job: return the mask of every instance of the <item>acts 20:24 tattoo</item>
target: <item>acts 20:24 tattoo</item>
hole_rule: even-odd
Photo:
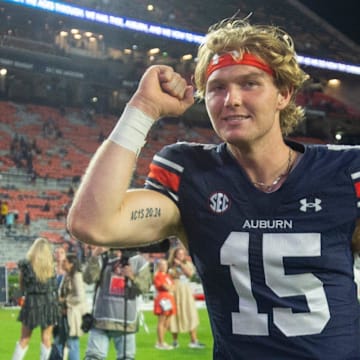
[[[149,218],[153,218],[160,217],[161,213],[161,209],[159,208],[141,208],[143,209],[138,209],[131,212],[131,218],[130,220],[132,221]]]

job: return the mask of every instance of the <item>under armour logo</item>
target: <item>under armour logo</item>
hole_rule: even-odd
[[[300,211],[307,212],[308,209],[314,209],[315,213],[323,209],[322,208],[320,205],[322,201],[321,200],[321,199],[316,198],[315,197],[314,202],[308,202],[306,198],[304,198],[300,200],[301,208],[300,206]]]

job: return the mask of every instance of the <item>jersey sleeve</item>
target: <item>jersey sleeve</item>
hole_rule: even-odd
[[[360,217],[360,168],[357,169],[352,171],[351,172],[351,178],[354,186],[356,198],[356,204],[358,220]]]
[[[357,219],[360,219],[360,146],[348,145],[328,145],[325,147],[329,150],[330,157],[326,157],[326,166],[336,174],[344,174],[346,177],[346,186],[351,182],[353,187],[349,193],[354,202]],[[341,180],[335,182],[336,185],[339,189],[340,187]],[[333,182],[336,180],[335,179],[330,180]]]
[[[180,163],[175,144],[175,145],[166,146],[154,156],[150,165],[150,169],[145,184],[145,188],[160,192],[167,196],[177,204],[179,200],[179,190],[184,169],[183,165]]]

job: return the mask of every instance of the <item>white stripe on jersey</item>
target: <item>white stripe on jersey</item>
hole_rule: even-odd
[[[154,156],[154,161],[161,163],[171,168],[172,168],[178,172],[182,173],[184,169],[185,168],[181,166],[176,163],[173,162],[169,160],[164,158],[157,155]]]
[[[353,173],[352,172],[351,177],[354,181],[355,180],[360,178],[360,171],[357,172]]]
[[[359,149],[360,151],[360,145],[343,145],[327,144],[326,147],[330,150],[335,150],[335,151],[339,150],[354,149]]]

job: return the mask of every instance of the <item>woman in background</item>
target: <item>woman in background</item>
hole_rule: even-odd
[[[47,239],[40,237],[35,240],[28,251],[24,260],[19,261],[18,266],[20,271],[19,278],[20,288],[24,294],[25,298],[24,303],[19,314],[18,320],[22,322],[21,335],[20,339],[17,343],[13,355],[12,360],[22,360],[26,354],[33,329],[40,325],[41,329],[41,341],[40,360],[47,360],[50,354],[53,327],[57,322],[59,316],[56,280],[51,246]]]
[[[66,343],[68,350],[68,360],[80,360],[80,352],[79,337],[84,334],[81,329],[82,315],[88,312],[88,305],[86,300],[85,287],[79,261],[78,260],[76,254],[67,254],[63,262],[63,268],[65,271],[65,275],[61,284],[59,292],[63,315],[66,321],[64,321],[68,326]]]
[[[66,257],[66,250],[63,246],[59,245],[61,246],[56,247],[55,252],[55,268],[56,276],[58,287],[59,287],[61,283],[65,273],[65,271],[63,268],[63,262]]]
[[[157,266],[157,270],[154,276],[154,285],[157,292],[156,296],[154,300],[154,314],[158,316],[157,335],[157,342],[155,347],[160,350],[170,350],[174,348],[165,342],[165,335],[167,330],[168,330],[170,318],[172,315],[176,314],[176,306],[174,298],[172,292],[174,285],[172,279],[167,272],[168,268],[167,260],[163,259],[159,259]]]
[[[68,328],[67,322],[62,313],[62,308],[60,305],[59,313],[59,317],[58,321],[57,326],[55,326],[53,331],[54,343],[56,346],[59,354],[63,354],[65,344],[67,336]],[[60,286],[66,272],[63,268],[63,263],[66,257],[66,250],[64,246],[61,245],[56,247],[54,251],[55,266],[56,282],[59,295]]]
[[[173,248],[169,256],[169,269],[168,271],[174,280],[174,294],[177,310],[176,315],[171,317],[170,322],[170,331],[173,337],[173,347],[177,348],[179,346],[178,339],[178,334],[188,332],[190,336],[190,341],[188,345],[190,348],[201,349],[206,346],[197,340],[197,328],[199,324],[199,318],[192,290],[189,283],[192,276],[194,275],[195,269],[192,263],[188,258],[185,250],[181,245]]]

